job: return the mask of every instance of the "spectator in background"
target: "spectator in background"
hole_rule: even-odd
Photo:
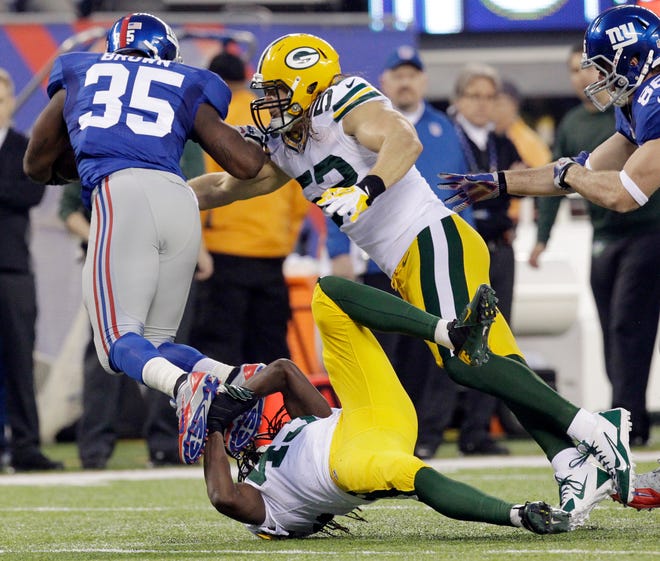
[[[493,67],[481,64],[467,65],[459,74],[455,83],[450,113],[453,117],[458,138],[468,165],[469,173],[523,166],[521,159],[512,141],[495,131],[496,103],[502,88],[500,76]],[[490,281],[498,296],[498,307],[508,323],[511,319],[515,265],[513,242],[515,235],[515,223],[509,214],[510,198],[506,196],[495,200],[483,202],[473,206],[473,216],[476,229],[486,242],[490,256]],[[462,422],[458,448],[465,454],[508,454],[508,449],[493,440],[489,433],[490,422],[497,405],[496,398],[471,389],[465,393],[465,409],[467,413]]]
[[[495,132],[506,136],[514,145],[523,163],[529,167],[535,167],[547,164],[551,161],[552,157],[551,151],[546,143],[536,131],[525,122],[520,112],[522,96],[517,86],[511,80],[502,80],[500,92],[497,97],[494,116],[495,122]]]
[[[33,353],[35,344],[35,326],[37,315],[36,291],[29,246],[30,226],[30,209],[40,203],[45,191],[44,187],[33,184],[23,172],[22,162],[29,140],[10,126],[15,104],[13,80],[4,69],[0,70],[0,362],[0,384],[4,385],[4,400],[0,404],[0,409],[6,410],[5,416],[11,431],[9,442],[10,466],[17,471],[47,470],[62,469],[62,463],[51,460],[41,453],[39,438],[39,421],[35,398]],[[0,429],[4,432],[4,424]]]
[[[268,362],[290,355],[287,339],[287,328],[291,313],[288,288],[283,272],[283,260],[293,251],[303,219],[310,208],[297,181],[291,181],[286,186],[271,194],[203,212],[201,217],[204,243],[212,259],[213,273],[208,279],[197,283],[190,343],[204,354],[230,364],[238,364],[263,361]],[[226,82],[233,92],[226,121],[229,125],[251,122],[250,103],[256,96],[247,88],[245,62],[238,56],[224,50],[210,61],[209,68]],[[206,157],[207,171],[217,171],[221,169],[211,158]]]
[[[83,367],[82,412],[76,428],[76,439],[79,458],[83,469],[104,469],[113,454],[116,442],[120,434],[119,426],[123,400],[134,406],[144,399],[146,410],[144,430],[149,454],[149,465],[154,466],[174,465],[179,463],[177,437],[177,419],[166,395],[145,386],[141,397],[139,387],[134,380],[121,376],[108,376],[99,362],[92,337],[84,350]],[[89,234],[91,213],[82,203],[80,183],[71,183],[63,188],[59,206],[59,216],[69,231],[80,238],[82,251],[86,253]],[[193,177],[204,173],[203,153],[198,144],[188,141],[181,160],[181,168],[186,177]],[[189,314],[185,314],[177,333],[176,342],[187,342],[190,327]],[[204,260],[200,259],[195,279],[206,278]],[[139,419],[145,415],[135,415]]]
[[[630,410],[632,417],[630,440],[633,445],[646,445],[649,439],[650,419],[646,404],[646,394],[660,310],[660,286],[657,281],[660,267],[660,197],[650,197],[648,203],[633,213],[621,213],[587,202],[593,233],[590,282],[602,329],[605,369],[612,386],[612,404]],[[582,151],[592,151],[610,137],[615,131],[614,107],[609,107],[606,111],[600,112],[585,94],[584,89],[599,79],[595,67],[581,68],[583,45],[579,43],[573,46],[568,61],[571,83],[581,103],[564,115],[558,126],[553,154],[554,159],[577,154]],[[538,219],[537,242],[529,258],[532,267],[540,267],[540,255],[545,251],[562,197],[546,197],[538,199]],[[642,288],[654,277],[656,282],[650,284],[654,292]]]

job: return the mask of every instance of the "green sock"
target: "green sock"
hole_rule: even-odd
[[[420,501],[442,514],[453,519],[481,522],[511,527],[510,512],[514,505],[495,497],[488,495],[477,489],[465,484],[446,477],[429,467],[423,467],[417,473],[414,481],[416,495]]]
[[[318,283],[325,294],[330,298],[354,321],[366,327],[377,331],[401,333],[433,342],[436,328],[439,318],[412,305],[400,298],[388,293],[370,286],[354,282],[340,277],[327,276],[319,279]]]
[[[455,357],[445,361],[445,367],[451,378],[457,383],[486,392],[499,398],[510,408],[522,425],[543,449],[549,459],[553,458],[558,452],[568,447],[573,447],[573,442],[565,432],[579,409],[562,397],[548,385],[521,360],[491,354],[489,361],[481,367],[470,367]]]

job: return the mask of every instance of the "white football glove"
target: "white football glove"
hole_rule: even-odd
[[[351,222],[355,222],[363,211],[367,209],[370,203],[369,196],[360,186],[355,185],[350,187],[336,187],[327,189],[316,203],[320,207],[326,215],[331,216],[335,214],[342,217],[348,216]]]

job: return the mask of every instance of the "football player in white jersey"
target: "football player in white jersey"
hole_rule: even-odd
[[[268,365],[243,365],[229,381],[253,392],[252,399],[243,402],[223,393],[213,401],[208,418],[209,435],[204,462],[204,471],[209,499],[218,511],[247,525],[249,530],[262,538],[301,537],[317,532],[343,528],[334,516],[350,514],[356,507],[380,498],[414,497],[449,518],[523,527],[538,533],[556,533],[574,527],[567,513],[537,502],[514,506],[442,475],[413,454],[417,431],[415,409],[373,334],[350,316],[370,316],[380,331],[396,331],[433,342],[439,319],[387,293],[336,276],[319,279],[312,300],[312,311],[322,339],[325,366],[342,408],[333,410],[307,378],[290,360],[281,359]],[[483,345],[496,316],[494,290],[484,284],[452,328],[457,348],[471,351]],[[281,391],[289,422],[278,412],[261,432],[237,448],[236,434],[250,432],[249,426],[255,422],[251,407],[256,397],[260,398]],[[660,507],[660,469],[637,477],[635,498],[629,505],[641,510]],[[239,475],[237,484],[233,480],[226,452],[238,460]]]
[[[570,529],[569,513],[540,502],[513,505],[443,476],[413,454],[417,433],[417,420],[414,408],[384,352],[371,332],[350,318],[345,312],[357,303],[376,317],[382,329],[397,329],[432,341],[439,319],[390,294],[337,277],[323,277],[316,285],[311,308],[322,338],[324,358],[330,381],[342,405],[342,409],[332,409],[303,373],[289,360],[281,359],[256,371],[243,385],[259,397],[281,391],[285,407],[292,420],[279,429],[273,440],[249,472],[242,471],[239,483],[234,483],[225,449],[225,429],[240,422],[235,416],[251,406],[252,402],[236,401],[228,394],[219,394],[213,402],[208,417],[209,434],[204,461],[204,471],[209,499],[218,511],[247,525],[249,530],[263,538],[302,537],[319,531],[342,527],[332,518],[350,513],[357,507],[381,498],[414,496],[441,514],[456,519],[519,527],[541,534],[565,532]],[[483,284],[453,328],[463,333],[464,338],[456,343],[458,348],[471,350],[483,344],[496,315],[494,290]],[[255,453],[253,447],[238,459],[241,467],[246,454]]]
[[[511,408],[527,431],[535,438],[552,464],[559,487],[561,507],[571,512],[575,526],[585,522],[592,508],[610,493],[612,484],[625,504],[633,500],[633,463],[628,442],[629,412],[620,408],[596,414],[580,409],[561,397],[529,369],[505,319],[498,313],[488,340],[493,356],[481,366],[468,365],[480,361],[457,354],[446,326],[463,310],[480,285],[489,283],[489,251],[478,233],[439,200],[414,166],[421,147],[413,126],[393,108],[386,97],[361,77],[342,75],[337,51],[323,39],[307,34],[290,34],[273,41],[263,52],[251,85],[265,94],[251,103],[256,127],[243,127],[241,133],[262,145],[270,157],[254,180],[238,180],[225,173],[210,174],[191,180],[202,210],[273,191],[294,177],[301,185],[304,195],[322,208],[359,247],[365,251],[392,280],[392,285],[406,301],[440,318],[435,342],[429,342],[430,351],[456,382],[497,396]],[[367,327],[373,327],[371,316],[359,318],[359,306],[346,313]],[[609,477],[602,478],[592,457],[596,458]],[[269,112],[270,124],[262,114]]]

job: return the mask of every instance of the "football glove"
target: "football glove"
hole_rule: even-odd
[[[240,386],[226,383],[219,386],[214,399],[210,407],[208,416],[207,425],[209,432],[218,431],[222,432],[240,415],[253,407],[259,400],[250,389]]]
[[[241,125],[235,127],[243,138],[258,145],[268,154],[270,153],[267,145],[269,138],[267,135],[263,134],[260,130],[255,127],[251,125]]]
[[[327,216],[337,215],[342,217],[347,216],[351,222],[355,222],[364,211],[372,204],[376,197],[383,193],[386,188],[381,178],[375,175],[367,175],[360,181],[356,185],[348,187],[336,187],[327,189],[316,203],[324,212]]]
[[[553,182],[555,187],[563,191],[573,192],[572,187],[565,182],[565,176],[569,168],[575,165],[584,166],[589,157],[590,153],[586,151],[582,151],[577,156],[571,157],[562,157],[556,161],[553,171]]]
[[[440,179],[438,186],[455,190],[456,194],[444,200],[444,203],[451,209],[456,212],[460,212],[476,202],[498,197],[507,191],[505,175],[501,172],[462,175],[464,174],[443,173],[437,174]]]

